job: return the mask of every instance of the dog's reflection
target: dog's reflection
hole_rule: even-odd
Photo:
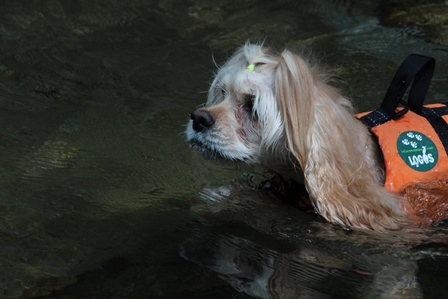
[[[219,234],[203,231],[196,231],[192,237],[185,242],[181,250],[181,256],[185,259],[203,266],[215,272],[237,290],[257,298],[406,298],[418,298],[422,296],[415,277],[416,264],[411,260],[397,262],[389,261],[383,269],[375,273],[362,269],[315,248],[303,248],[294,250],[290,252],[282,252],[264,247],[246,239],[229,234]],[[387,257],[377,257],[381,260]]]
[[[284,215],[276,214],[279,208],[274,209],[264,202],[258,205],[256,215],[251,212],[250,199],[234,185],[219,188],[203,190],[201,197],[207,204],[192,208],[203,225],[195,229],[190,237],[182,246],[180,251],[183,258],[213,271],[237,290],[257,298],[421,298],[421,290],[416,278],[417,263],[408,256],[399,258],[387,250],[373,250],[368,246],[364,248],[355,244],[341,243],[328,240],[328,236],[308,240],[304,238],[299,240],[296,234],[289,235],[293,240],[286,238],[278,238],[275,234],[263,232],[263,222],[271,224],[271,231],[277,229],[272,223]],[[333,227],[327,223],[321,223],[324,227]],[[263,217],[258,223],[252,219]],[[306,222],[297,225],[306,226]]]

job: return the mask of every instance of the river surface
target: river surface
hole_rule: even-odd
[[[39,1],[0,1],[0,298],[440,298],[448,296],[448,230],[446,224],[391,234],[380,234],[345,230],[288,205],[259,184],[270,177],[262,168],[204,158],[189,148],[183,133],[191,111],[204,102],[213,71],[244,41],[262,42],[276,49],[310,49],[330,69],[337,69],[340,87],[355,103],[358,112],[377,108],[397,67],[408,54],[417,53],[435,57],[437,66],[427,102],[448,100],[448,10],[443,1],[341,1],[185,0],[89,0],[73,1],[43,0]]]

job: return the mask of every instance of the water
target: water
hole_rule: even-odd
[[[47,1],[0,2],[0,114],[0,236],[0,298],[290,298],[441,298],[448,291],[445,281],[448,270],[447,228],[442,226],[390,235],[347,231],[285,204],[268,190],[256,187],[269,176],[263,170],[236,163],[207,160],[188,148],[183,133],[189,112],[202,103],[216,63],[221,64],[235,48],[247,40],[262,41],[279,49],[311,48],[331,68],[337,68],[341,87],[355,102],[360,112],[377,107],[398,64],[411,52],[434,56],[438,64],[428,101],[447,100],[448,61],[444,31],[444,4],[408,5],[418,11],[434,10],[441,21],[420,26],[404,8],[409,1],[393,1],[394,6],[382,1],[235,1],[231,0],[213,1],[154,0],[150,1],[66,1]],[[403,11],[408,18],[397,19]]]

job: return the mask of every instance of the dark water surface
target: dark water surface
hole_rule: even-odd
[[[277,49],[310,47],[332,68],[338,68],[342,88],[355,102],[360,111],[377,107],[398,64],[411,52],[437,57],[437,66],[428,101],[448,100],[448,9],[443,1],[292,1],[232,0],[210,1],[160,0],[122,1],[108,0],[72,1],[44,0],[40,1],[0,1],[0,297],[5,298],[411,298],[443,298],[448,290],[448,230],[443,226],[384,235],[345,231],[282,203],[277,197],[255,187],[266,177],[262,170],[235,163],[206,160],[188,148],[183,133],[189,112],[203,102],[214,67],[213,59],[219,64],[246,40],[263,41]]]

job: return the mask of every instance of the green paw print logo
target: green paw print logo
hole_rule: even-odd
[[[400,156],[408,166],[417,171],[424,172],[431,170],[437,163],[438,159],[438,151],[436,146],[433,141],[423,134],[419,132],[413,131],[408,131],[401,133],[397,140],[397,146],[398,152]]]

